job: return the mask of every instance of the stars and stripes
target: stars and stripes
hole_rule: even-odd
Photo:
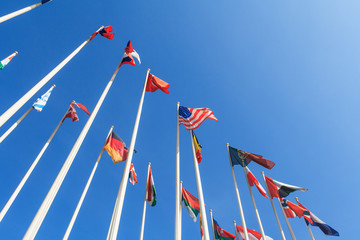
[[[188,108],[180,105],[179,110],[179,124],[183,124],[187,130],[193,130],[197,128],[208,118],[213,120],[218,121],[216,117],[213,115],[213,111],[212,111],[208,108]]]

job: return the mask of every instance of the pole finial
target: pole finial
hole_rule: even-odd
[[[75,103],[75,100],[72,100],[72,103]]]
[[[237,221],[233,220],[233,223],[236,224],[236,222]]]
[[[212,210],[212,209],[210,209],[209,211],[211,214]]]
[[[149,162],[148,164],[150,167],[151,163],[151,162]]]
[[[264,171],[263,171],[261,173],[264,177]]]
[[[229,143],[226,143],[226,146],[229,146]]]
[[[180,181],[181,185],[183,182],[184,181]]]
[[[150,68],[148,68],[147,71],[150,72]]]
[[[112,129],[115,127],[112,125],[111,128]]]
[[[295,200],[298,201],[298,197],[295,197]]]
[[[51,86],[55,88],[57,86],[54,84]]]
[[[14,52],[17,56],[18,52],[17,51]]]

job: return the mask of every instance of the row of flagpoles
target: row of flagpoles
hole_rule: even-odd
[[[175,240],[181,240],[181,205],[185,206],[194,218],[200,213],[200,225],[202,238],[206,240],[210,239],[199,167],[201,160],[201,147],[193,130],[199,127],[207,118],[217,120],[209,108],[186,108],[177,103],[177,130],[176,153],[175,196]],[[270,169],[276,164],[258,155],[249,153],[230,147],[227,143],[227,146],[242,224],[242,226],[238,226],[234,223],[236,236],[220,228],[219,224],[213,219],[212,210],[210,213],[214,239],[233,239],[240,236],[244,239],[272,239],[265,234],[252,192],[251,186],[255,185],[266,198],[266,193],[247,166],[252,161]],[[71,103],[69,108],[64,115],[14,192],[0,213],[0,222],[2,220],[24,185],[54,136],[65,119],[70,118],[77,121],[75,105],[90,115],[85,125],[54,182],[29,227],[23,239],[34,239],[76,156],[99,110],[111,87],[120,67],[124,64],[135,65],[134,57],[140,62],[140,57],[129,42],[122,58],[105,88],[91,114],[84,105],[75,102]],[[120,156],[119,161],[126,161],[108,232],[107,239],[116,239],[117,237],[129,174],[135,177],[135,171],[132,164],[132,160],[146,90],[152,92],[158,89],[168,93],[168,84],[150,73],[148,68],[137,113],[133,132],[129,148],[127,149],[122,141],[113,131],[113,127],[111,127],[79,201],[65,234],[64,239],[68,238],[85,197],[105,148],[115,161]],[[337,232],[319,219],[298,202],[300,210],[284,198],[291,192],[297,190],[306,191],[307,189],[286,184],[280,182],[265,176],[262,172],[266,187],[282,238],[286,239],[273,203],[273,197],[277,198],[291,235],[292,239],[296,239],[288,219],[292,215],[287,210],[291,209],[296,215],[304,217],[307,226],[312,239],[314,239],[308,224],[320,227],[326,234],[338,236]],[[0,116],[0,127],[4,124],[79,52],[98,34],[110,39],[114,36],[111,26],[106,27],[102,26],[57,66],[51,71],[10,108]],[[184,189],[180,180],[180,162],[179,127],[182,123],[190,133],[198,198],[198,199]],[[247,228],[234,170],[234,165],[242,165],[245,175],[260,230],[260,234]],[[139,238],[143,240],[146,208],[146,200],[152,205],[156,205],[156,193],[150,165],[149,163],[143,210],[142,223]],[[33,109],[41,111],[45,105],[55,85],[53,85],[42,97],[37,100],[31,108],[0,137],[0,143],[8,136]],[[0,23],[22,14],[46,3],[51,0],[43,0],[43,1],[0,18]],[[4,68],[17,53],[15,52],[0,63],[0,69]],[[113,146],[110,142],[111,138],[115,141]]]

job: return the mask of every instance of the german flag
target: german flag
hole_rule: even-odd
[[[127,159],[128,151],[128,150],[125,145],[125,144],[121,138],[114,132],[112,132],[110,136],[108,138],[104,147],[104,148],[108,153],[112,159],[114,163],[116,163],[124,161]]]

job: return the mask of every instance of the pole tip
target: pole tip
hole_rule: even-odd
[[[233,222],[234,223],[236,224],[236,221],[234,219]]]
[[[111,128],[112,129],[115,127],[112,125]]]
[[[72,100],[72,103],[75,103],[75,100]]]
[[[229,143],[226,143],[226,146],[229,146]]]
[[[150,68],[148,68],[147,71],[150,72]]]
[[[180,103],[178,100],[177,104],[179,105]]]
[[[262,171],[261,174],[264,175],[264,171]]]
[[[17,56],[18,52],[17,51],[14,52]]]
[[[55,88],[57,86],[54,84],[51,86]]]
[[[151,162],[149,162],[148,164],[150,167],[151,163]]]
[[[184,181],[180,181],[181,185],[183,182]]]
[[[295,197],[295,200],[298,201],[298,197]]]
[[[212,209],[210,209],[209,212],[212,212]]]

